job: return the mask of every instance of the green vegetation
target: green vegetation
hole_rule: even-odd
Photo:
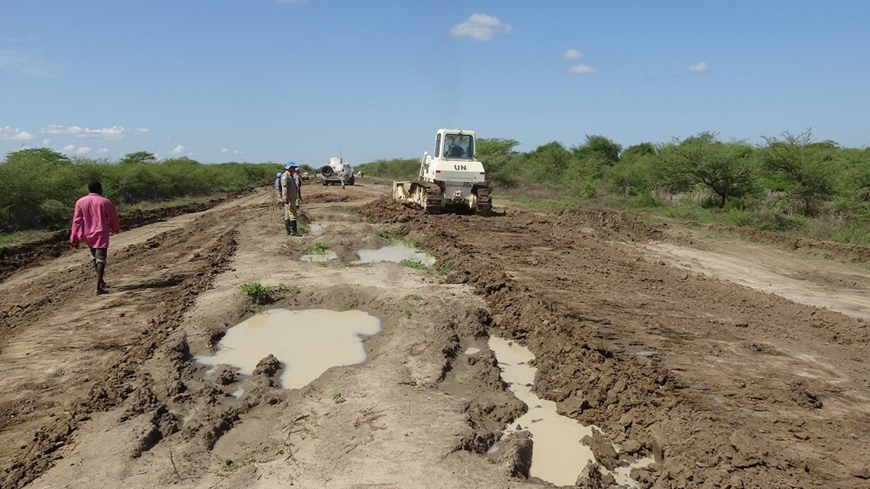
[[[418,260],[402,259],[399,263],[404,266],[415,269],[424,269],[428,267],[425,264]]]
[[[384,159],[355,166],[355,170],[362,171],[367,176],[397,180],[412,180],[417,178],[420,167],[420,159],[395,159],[383,160]]]
[[[61,153],[44,148],[11,151],[0,163],[0,232],[5,234],[23,230],[38,229],[42,230],[59,229],[68,226],[77,199],[88,193],[87,185],[90,180],[99,180],[103,187],[103,194],[121,208],[146,202],[159,203],[181,198],[193,199],[230,191],[268,184],[274,177],[278,164],[227,163],[206,165],[187,158],[177,158],[158,161],[153,154],[146,152],[130,153],[116,162],[83,158],[70,158]]]
[[[298,286],[287,286],[283,285],[273,286],[264,286],[259,283],[254,283],[250,284],[245,284],[241,285],[243,292],[247,295],[258,305],[265,305],[274,302],[273,294],[278,293],[282,293],[297,294],[301,292],[301,288]]]
[[[765,138],[765,144],[756,146],[742,141],[721,142],[714,132],[701,132],[696,136],[661,144],[647,142],[624,148],[600,135],[586,136],[586,142],[569,148],[554,140],[527,153],[515,151],[518,141],[509,139],[478,139],[478,157],[486,166],[488,179],[498,194],[538,208],[563,209],[584,206],[628,208],[676,219],[750,227],[775,232],[797,232],[811,238],[870,246],[870,148],[856,149],[844,148],[831,141],[815,142],[809,130],[796,136],[787,132],[778,137]]]
[[[302,223],[297,221],[297,231],[301,234],[309,234],[311,231],[311,226],[308,224]]]
[[[422,244],[415,240],[407,238],[406,236],[398,233],[390,233],[378,230],[373,230],[374,234],[380,237],[388,240],[394,244],[402,244],[408,247],[413,248],[420,248]]]
[[[845,148],[832,141],[814,141],[810,131],[764,138],[764,144],[755,145],[742,141],[723,141],[712,131],[663,143],[642,142],[625,148],[601,135],[586,135],[584,141],[571,147],[554,140],[524,153],[516,149],[521,143],[513,139],[477,139],[478,158],[486,165],[487,179],[501,198],[512,198],[535,208],[568,209],[584,206],[633,209],[648,216],[751,227],[776,232],[798,233],[811,238],[870,246],[870,148]],[[279,164],[235,163],[207,165],[185,158],[159,160],[149,152],[130,153],[116,162],[74,158],[43,148],[12,151],[0,163],[0,245],[27,238],[29,232],[67,228],[76,199],[87,193],[88,180],[101,180],[105,195],[121,207],[163,205],[174,199],[196,200],[216,193],[269,184]],[[379,160],[356,166],[369,176],[399,180],[415,179],[419,169],[419,158]],[[332,205],[330,211],[359,214],[359,206]],[[418,243],[377,231],[384,238],[418,248]]]
[[[303,249],[302,255],[311,255],[324,254],[329,251],[329,245],[323,242],[317,242]]]
[[[253,300],[255,304],[264,305],[273,302],[271,295],[274,289],[275,288],[264,286],[258,283],[251,284],[243,284],[241,287],[245,294],[249,296]]]

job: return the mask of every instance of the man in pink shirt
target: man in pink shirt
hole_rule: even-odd
[[[115,208],[110,200],[102,196],[102,185],[97,181],[91,181],[88,185],[90,193],[76,202],[70,237],[71,246],[78,247],[79,242],[85,242],[89,247],[95,267],[97,278],[96,294],[102,294],[107,293],[107,285],[103,279],[106,263],[110,232],[116,234],[120,232],[120,224]]]

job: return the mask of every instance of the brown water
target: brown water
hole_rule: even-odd
[[[381,327],[379,318],[357,310],[338,312],[324,309],[298,310],[272,309],[256,315],[229,329],[218,345],[218,349],[214,356],[203,356],[194,358],[198,363],[209,365],[227,364],[238,368],[241,374],[251,375],[258,362],[270,354],[274,355],[284,366],[280,380],[283,387],[290,389],[301,388],[314,380],[331,367],[355,365],[365,361],[366,353],[362,342],[364,338],[378,333]]]
[[[403,244],[393,244],[376,250],[368,249],[358,250],[359,260],[352,262],[354,264],[360,264],[373,263],[385,261],[400,263],[404,260],[414,261],[418,261],[425,265],[431,265],[435,263],[435,258],[425,253]]]
[[[583,425],[570,418],[557,414],[555,402],[539,398],[532,390],[536,369],[528,364],[534,359],[534,355],[526,348],[514,342],[496,337],[490,337],[489,346],[495,353],[502,371],[501,375],[503,380],[510,385],[511,392],[528,406],[527,413],[511,424],[510,428],[504,431],[505,436],[516,431],[515,426],[532,434],[533,443],[532,462],[529,474],[559,486],[573,486],[581,471],[594,456],[590,448],[580,442],[584,437],[592,435],[592,427]],[[611,473],[620,486],[637,487],[637,483],[628,477],[631,468],[645,466],[653,462],[652,457],[636,461],[630,466],[617,468]],[[602,473],[608,473],[607,469],[601,467]]]

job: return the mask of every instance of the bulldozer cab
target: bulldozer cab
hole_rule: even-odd
[[[435,155],[445,158],[454,159],[473,159],[475,154],[474,149],[474,134],[461,131],[457,132],[439,131],[436,136],[436,140]]]

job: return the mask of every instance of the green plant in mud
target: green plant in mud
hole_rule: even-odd
[[[415,269],[424,269],[428,267],[419,260],[403,259],[399,263],[404,266]]]
[[[341,393],[334,393],[332,397],[333,402],[337,404],[346,402]]]
[[[413,300],[418,301],[423,299],[423,296],[415,293],[416,294],[411,294],[409,297],[409,299]]]
[[[448,260],[434,266],[434,269],[437,273],[443,276],[448,275],[453,269],[453,264]]]
[[[323,242],[317,242],[303,249],[303,255],[319,255],[326,254],[330,248],[328,244]]]
[[[421,248],[421,243],[415,240],[407,238],[407,236],[401,234],[395,233],[390,233],[383,231],[378,230],[374,230],[373,233],[378,236],[385,239],[389,240],[392,244],[402,244],[409,247],[414,248]]]
[[[403,305],[402,315],[406,318],[410,318],[412,315],[415,309],[415,305],[409,302],[405,302],[404,307]]]
[[[273,299],[271,295],[274,289],[273,287],[266,287],[259,283],[254,283],[250,284],[243,284],[241,287],[245,294],[253,300],[255,304],[264,305],[273,302]]]
[[[246,453],[244,457],[240,460],[227,460],[212,468],[211,472],[219,477],[227,477],[240,468],[250,463],[253,457],[251,453]]]
[[[310,224],[307,224],[299,222],[297,225],[297,231],[301,234],[308,234],[311,232],[311,228]]]

